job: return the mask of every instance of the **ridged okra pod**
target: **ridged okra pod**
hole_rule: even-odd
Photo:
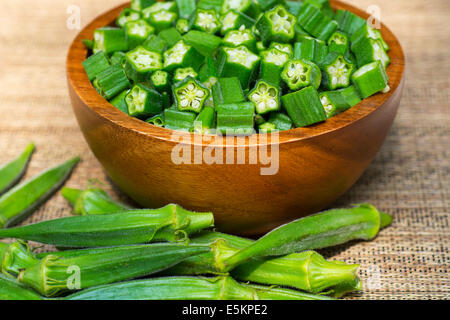
[[[32,266],[40,262],[39,261],[32,252],[28,244],[22,241],[17,241],[12,243],[7,244],[7,243],[0,242],[0,269],[1,273],[8,274],[15,276],[18,276],[19,272],[24,269]]]
[[[37,293],[16,281],[14,278],[4,275],[0,274],[0,301],[11,300],[43,300],[44,298],[37,294]]]
[[[198,277],[165,277],[163,278],[156,278],[126,282],[102,286],[81,291],[65,298],[67,300],[330,300],[330,298],[324,296],[308,294],[292,290],[280,288],[273,288],[260,286],[241,284],[229,277],[204,278]]]
[[[16,238],[44,243],[64,247],[91,247],[135,244],[159,241],[178,241],[186,239],[187,235],[212,226],[214,221],[212,213],[198,213],[186,210],[177,205],[171,204],[159,209],[132,210],[105,215],[94,215],[67,217],[9,229],[0,230],[0,238]]]
[[[73,169],[80,159],[77,157],[56,167],[49,169],[34,177],[17,185],[4,194],[0,198],[0,228],[7,227],[25,218],[41,205],[45,201],[58,190],[70,175]]]
[[[23,176],[27,168],[32,155],[34,151],[35,147],[33,143],[30,143],[25,149],[19,157],[8,163],[0,167],[0,195],[7,191],[17,183]]]

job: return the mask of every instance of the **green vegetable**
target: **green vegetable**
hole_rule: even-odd
[[[165,128],[182,131],[189,131],[193,128],[195,119],[197,114],[192,112],[186,111],[181,111],[174,107],[164,109]]]
[[[182,37],[186,43],[190,45],[203,55],[207,57],[213,57],[218,49],[222,42],[221,38],[208,33],[195,30],[191,30]]]
[[[304,0],[304,2],[313,5],[319,9],[326,15],[331,18],[335,17],[334,16],[334,10],[333,10],[329,1],[330,0]]]
[[[257,300],[330,300],[330,298],[318,295],[307,294],[297,291],[286,289],[240,284],[230,277],[204,278],[191,277],[168,277],[164,278],[156,278],[118,283],[85,290],[71,295],[65,298],[67,300]]]
[[[326,120],[326,113],[320,101],[317,90],[314,87],[310,86],[298,91],[281,96],[282,104],[296,127],[302,127]]]
[[[97,75],[97,76],[94,82],[96,86],[98,91],[105,99],[109,100],[113,98],[117,95],[130,87],[130,83],[124,70],[121,65],[112,65]]]
[[[274,86],[267,82],[263,80],[259,80],[256,84],[252,91],[249,92],[248,99],[255,104],[256,113],[260,114],[264,114],[273,111],[278,111],[280,108],[280,91],[278,87]],[[267,126],[266,124],[263,128]]]
[[[56,253],[48,255],[38,263],[21,271],[18,278],[19,282],[26,284],[41,294],[48,297],[57,295],[61,293],[97,286],[149,275],[168,268],[192,256],[208,252],[210,248],[206,246],[191,246],[171,244],[153,244],[151,245],[141,245],[123,246],[99,249],[94,252],[73,257],[61,257]],[[79,281],[74,280],[74,274],[79,273]]]
[[[125,100],[126,96],[129,92],[129,89],[127,89],[123,91],[110,101],[111,104],[118,109],[123,112],[127,114],[128,114],[128,107]]]
[[[188,44],[183,40],[181,40],[168,50],[164,52],[164,67],[167,71],[171,71],[177,68],[182,67],[192,67],[197,71],[203,61],[202,56],[195,48]]]
[[[8,244],[0,242],[0,269],[1,273],[6,274],[17,277],[21,270],[35,265],[40,262],[34,255],[31,250],[27,243],[20,241],[16,241],[16,242]]]
[[[11,277],[0,274],[0,301],[7,300],[45,300],[35,292],[29,289],[25,286],[19,283]]]
[[[141,11],[148,7],[152,5],[157,1],[155,0],[132,0],[131,3],[131,9],[138,11]]]
[[[337,10],[335,17],[335,20],[338,22],[339,26],[339,30],[343,31],[349,35],[351,37],[352,37],[354,33],[358,31],[365,23],[366,25],[366,20],[348,11],[344,10]]]
[[[300,38],[295,44],[294,49],[294,59],[303,59],[316,63],[314,64],[319,64],[327,55],[329,50],[324,41],[320,40],[307,36]]]
[[[267,122],[265,122],[258,125],[258,132],[262,134],[265,134],[270,133],[276,131],[277,131],[276,126],[274,124]]]
[[[199,0],[197,4],[197,8],[202,9],[207,9],[205,10],[213,9],[217,12],[219,13],[223,4],[224,0]]]
[[[143,19],[132,21],[127,22],[124,27],[125,28],[128,44],[128,48],[131,49],[143,43],[149,36],[155,32],[155,27],[151,26]]]
[[[211,107],[205,107],[200,113],[195,120],[194,127],[194,132],[201,133],[210,133],[212,128],[214,128],[215,120],[215,110]]]
[[[196,9],[196,0],[175,0],[178,8],[178,11],[180,18],[185,19],[189,18],[195,11]]]
[[[340,31],[335,31],[330,37],[327,42],[329,48],[329,52],[335,52],[344,55],[349,49],[349,41],[348,36],[344,33]]]
[[[184,80],[188,77],[194,78],[194,79],[198,77],[198,75],[193,68],[189,67],[187,68],[180,68],[176,69],[173,78],[173,82],[175,83],[180,82]]]
[[[175,28],[170,28],[162,31],[158,34],[158,38],[159,37],[163,40],[164,40],[167,45],[167,46],[171,47],[175,45],[178,41],[182,40],[182,36],[180,32]]]
[[[162,39],[158,36],[151,34],[142,44],[142,45],[146,50],[156,52],[162,55],[166,49],[167,47],[167,43]]]
[[[150,118],[146,120],[146,122],[156,126],[161,127],[165,126],[165,121],[164,114],[163,112]]]
[[[307,2],[305,2],[301,8],[298,16],[297,17],[299,25],[306,31],[311,35],[321,40],[326,40],[336,31],[338,27],[338,23],[333,20],[314,5]]]
[[[94,46],[94,41],[92,40],[87,39],[83,39],[82,42],[85,46],[87,49],[92,50]]]
[[[198,8],[192,16],[189,25],[190,29],[193,29],[208,33],[213,34],[217,33],[221,28],[221,23],[214,9],[209,10],[205,9],[200,9]]]
[[[163,104],[162,95],[155,90],[145,85],[141,84],[136,84],[127,95],[125,99],[128,109],[129,115],[136,117],[148,117],[157,114],[161,112],[163,108]]]
[[[157,70],[151,75],[150,79],[153,86],[157,91],[161,93],[164,92],[168,92],[171,88],[171,86],[169,78],[169,73],[165,71],[161,70]]]
[[[157,70],[162,69],[162,59],[161,54],[147,50],[142,46],[138,46],[133,50],[126,53],[126,60],[125,71],[128,77],[136,83],[142,82],[148,79],[150,74]]]
[[[223,2],[220,13],[225,14],[231,10],[235,10],[253,18],[254,18],[258,17],[261,12],[261,9],[254,1],[250,0],[223,0]]]
[[[291,44],[281,43],[276,42],[272,42],[269,48],[273,48],[277,49],[282,52],[286,53],[290,56],[288,57],[291,58],[293,57],[293,48]]]
[[[212,213],[197,213],[183,209],[177,205],[171,204],[159,209],[133,210],[104,215],[94,215],[67,217],[9,229],[0,229],[0,238],[17,238],[51,244],[62,247],[90,247],[120,245],[145,243],[153,241],[178,241],[199,230],[213,226],[213,218]]]
[[[289,55],[274,48],[268,49],[270,50],[265,50],[260,53],[261,57],[260,78],[265,81],[274,85],[281,88],[281,74],[284,67],[289,59]]]
[[[185,19],[178,19],[175,27],[178,32],[183,35],[183,34],[187,33],[190,29],[189,24],[189,20]]]
[[[287,85],[293,92],[307,86],[312,86],[316,89],[320,86],[322,75],[320,70],[318,66],[311,62],[302,58],[301,60],[291,60],[285,65],[283,70],[281,74],[281,77]]]
[[[388,84],[388,78],[384,68],[380,61],[376,61],[368,64],[360,68],[353,74],[351,78],[353,83],[358,91],[360,95],[363,99],[368,97],[380,91],[389,90]]]
[[[250,29],[240,29],[238,30],[232,30],[228,31],[224,38],[223,37],[222,43],[224,46],[233,47],[238,47],[242,45],[246,47],[250,50],[254,52],[256,52],[256,39],[253,35]]]
[[[380,30],[375,29],[370,26],[370,25],[366,23],[361,27],[353,34],[351,38],[351,42],[352,46],[357,46],[360,41],[364,39],[369,38],[375,40],[380,40],[382,44],[382,46],[385,51],[389,51],[389,47],[387,43],[384,40],[381,34]]]
[[[349,61],[342,55],[335,52],[330,52],[322,61],[320,64],[320,68],[321,68],[323,72],[323,76],[322,83],[326,88],[330,90],[334,90],[338,88],[344,88],[350,86],[350,79],[351,75],[354,71],[354,65]]]
[[[110,63],[113,65],[115,65],[117,64],[122,66],[123,68],[125,65],[126,59],[126,55],[125,53],[121,51],[117,51],[112,55],[110,59]]]
[[[128,50],[128,42],[127,42],[125,30],[120,28],[106,27],[94,30],[94,45],[92,50],[94,54],[102,51],[106,54],[113,53],[117,51],[124,51]]]
[[[264,13],[264,15],[258,20],[256,24],[256,28],[260,34],[262,42],[266,45],[273,41],[278,42],[290,42],[294,38],[295,34],[294,27],[297,21],[295,16],[291,14],[282,6],[279,5]]]
[[[93,55],[92,55],[85,60],[82,64],[88,77],[90,81],[94,80],[98,74],[99,74],[110,66],[109,60],[108,59],[106,55],[103,51],[100,51]]]
[[[353,85],[346,88],[338,90],[344,98],[347,104],[350,108],[356,105],[357,104],[361,101],[361,99],[358,92],[355,87]]]
[[[130,207],[116,201],[111,198],[104,190],[97,188],[90,188],[83,190],[75,189],[64,187],[62,190],[63,197],[73,206],[75,215],[93,215],[111,213],[115,213],[128,210],[130,209]]]
[[[116,21],[116,25],[122,28],[125,27],[126,23],[131,21],[135,21],[141,19],[141,13],[138,11],[134,10],[130,8],[125,8],[120,14],[117,20]]]
[[[256,21],[252,18],[241,12],[240,12],[233,9],[225,13],[221,18],[222,26],[221,30],[221,34],[224,35],[231,30],[236,30],[240,28],[243,26],[246,28],[252,28],[254,25]]]
[[[156,2],[150,6],[142,10],[142,15],[143,13],[144,18],[149,19],[151,14],[160,11],[167,11],[172,12],[178,14],[178,12],[177,3],[173,1],[162,1],[164,2],[158,1],[160,2]]]
[[[197,113],[201,111],[209,95],[209,90],[205,87],[197,80],[189,76],[183,80],[183,81],[173,84],[173,91],[175,103],[179,111],[191,111]]]
[[[324,108],[328,118],[333,116],[350,108],[351,107],[347,102],[344,96],[340,91],[336,90],[337,91],[328,91],[320,93],[320,100]]]
[[[58,166],[47,170],[32,178],[17,185],[1,196],[0,197],[0,228],[8,227],[20,221],[29,215],[58,190],[70,175],[73,169],[80,159],[77,157]]]
[[[214,102],[214,105],[224,104],[228,104],[244,102],[245,100],[244,94],[239,80],[237,77],[231,77],[229,78],[219,78],[212,88],[212,94]]]
[[[178,16],[177,13],[170,11],[162,10],[161,10],[149,13],[148,18],[149,23],[154,27],[157,33],[161,32],[163,30],[170,28],[174,25],[176,20]]]
[[[217,118],[217,131],[223,134],[232,135],[246,135],[254,133],[254,107],[253,103],[245,102],[229,104],[221,104],[216,106]]]
[[[274,124],[276,129],[280,131],[289,130],[291,129],[293,124],[292,121],[289,116],[283,113],[279,112],[274,112],[270,114],[269,121],[267,122]]]
[[[355,55],[359,68],[371,62],[380,61],[385,69],[390,64],[390,58],[384,50],[381,40],[376,40],[369,38],[364,38],[356,43],[352,44],[352,51]]]
[[[30,143],[25,149],[19,157],[8,163],[0,167],[0,195],[8,190],[18,183],[25,173],[32,155],[34,151],[35,147],[34,143]]]

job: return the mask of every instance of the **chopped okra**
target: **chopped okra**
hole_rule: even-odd
[[[316,124],[358,105],[360,101],[378,92],[382,94],[390,91],[386,69],[390,63],[389,48],[380,31],[370,26],[365,19],[345,10],[338,10],[335,14],[329,0],[177,0],[169,1],[147,0],[132,0],[130,8],[124,8],[115,21],[116,27],[107,26],[94,30],[94,38],[81,40],[88,50],[88,57],[82,64],[95,90],[119,110],[153,125],[171,129],[201,133],[236,134],[268,133]]]
[[[205,87],[197,80],[191,77],[187,77],[186,79],[173,85],[173,91],[175,103],[179,111],[189,111],[199,113],[202,109],[209,95],[209,90]]]
[[[278,111],[280,108],[280,92],[278,88],[268,83],[263,80],[259,80],[256,85],[254,89],[249,93],[248,98],[250,101],[254,103],[257,114],[264,114],[273,111]]]

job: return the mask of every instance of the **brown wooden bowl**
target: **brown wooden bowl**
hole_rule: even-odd
[[[88,53],[81,39],[93,39],[93,30],[112,23],[127,3],[98,17],[80,32],[69,49],[67,60],[67,73],[70,95],[74,111],[80,127],[91,149],[110,177],[126,194],[144,207],[159,207],[172,202],[193,210],[214,212],[217,227],[222,231],[246,235],[260,234],[288,221],[319,211],[329,206],[352,186],[368,166],[386,138],[397,112],[403,88],[404,55],[398,40],[386,26],[382,24],[381,33],[391,49],[389,53],[391,62],[387,70],[391,91],[386,94],[376,94],[343,113],[317,125],[285,131],[279,134],[279,142],[268,143],[258,135],[247,137],[242,141],[234,140],[216,144],[219,148],[227,147],[228,151],[246,151],[246,164],[175,164],[171,159],[172,150],[179,145],[179,136],[173,136],[174,131],[151,125],[122,113],[97,94],[87,77],[81,63]],[[268,166],[263,164],[249,164],[249,150],[270,144],[279,147],[279,169],[276,175],[261,175],[260,169]],[[367,19],[368,13],[338,1],[331,1],[335,9],[347,9]],[[187,143],[185,147],[207,150],[210,136],[203,136],[207,141]],[[193,138],[193,134],[187,134],[187,138]],[[277,154],[274,148],[270,154]]]

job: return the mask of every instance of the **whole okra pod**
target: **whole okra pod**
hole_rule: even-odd
[[[33,153],[35,148],[33,142],[26,147],[26,148],[21,155],[12,161],[6,164],[0,168],[0,194],[2,194],[8,190],[16,184],[23,176]]]
[[[177,205],[171,204],[159,209],[132,210],[105,215],[94,215],[67,217],[9,229],[0,230],[0,238],[17,238],[25,240],[31,240],[63,247],[92,247],[135,244],[159,241],[178,241],[186,239],[188,235],[200,230],[213,226],[214,221],[212,213],[198,213],[186,210]]]
[[[12,277],[0,274],[0,301],[7,300],[42,300],[44,299],[35,292],[29,289],[25,286],[19,283]]]
[[[18,276],[21,270],[35,265],[39,263],[39,259],[37,259],[26,242],[21,241],[17,241],[12,243],[7,244],[7,243],[0,242],[0,272],[5,274],[9,274],[13,276]]]

